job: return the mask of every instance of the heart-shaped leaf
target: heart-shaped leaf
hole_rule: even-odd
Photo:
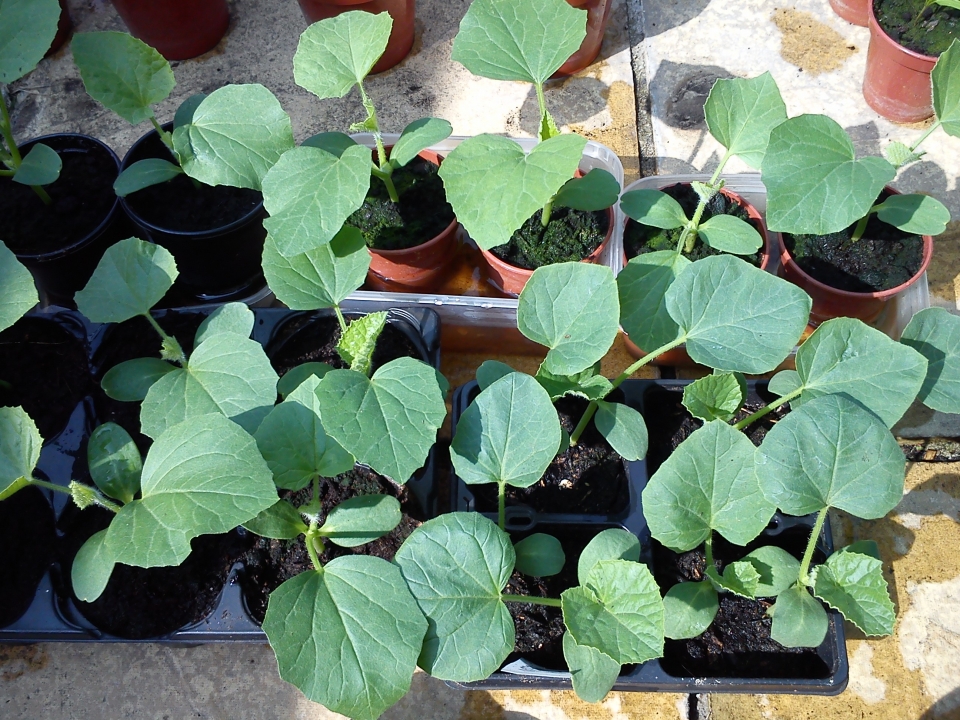
[[[319,532],[336,544],[343,547],[356,547],[372,541],[392,531],[401,522],[401,510],[399,501],[395,497],[379,494],[360,496],[348,499],[331,510]]]
[[[712,217],[700,225],[698,230],[700,238],[709,246],[717,250],[738,255],[749,255],[754,253],[763,246],[763,240],[761,236],[753,226],[737,217],[720,214]]]
[[[422,118],[412,122],[405,127],[390,153],[390,163],[396,167],[404,167],[422,151],[446,139],[452,132],[452,127],[448,121],[435,118]]]
[[[903,143],[898,141],[893,141],[883,151],[884,156],[896,169],[920,159],[924,153],[920,152],[915,152],[909,147]]]
[[[682,403],[694,417],[702,418],[707,421],[720,420],[726,421],[732,418],[741,407],[745,399],[744,391],[736,375],[729,373],[718,373],[703,377],[684,387]]]
[[[650,352],[676,339],[680,331],[676,321],[670,316],[666,306],[666,293],[673,282],[691,262],[681,254],[671,251],[658,251],[640,255],[630,260],[617,277],[617,282],[621,312],[620,323],[624,331],[636,345]]]
[[[200,325],[195,336],[195,346],[201,343],[206,339],[221,332],[229,332],[246,337],[249,337],[253,329],[255,318],[253,311],[245,303],[233,302],[222,305],[212,312]]]
[[[74,594],[79,599],[86,602],[91,602],[100,597],[108,583],[116,562],[106,549],[105,542],[108,530],[104,529],[89,537],[74,557],[70,572],[70,580]]]
[[[599,400],[597,404],[597,410],[594,421],[596,427],[618,454],[626,460],[634,461],[642,459],[646,455],[648,444],[647,429],[643,418],[640,413],[628,406],[621,403],[612,403]]]
[[[896,227],[905,232],[923,235],[938,235],[944,231],[951,219],[949,210],[940,202],[933,197],[917,194],[892,195],[877,207],[877,215],[880,220]]]
[[[0,331],[4,330],[11,326],[29,310],[39,302],[39,297],[31,273],[17,259],[14,253],[8,249],[4,243],[0,241],[0,286],[4,290],[0,299]]]
[[[516,372],[513,368],[506,364],[495,360],[485,360],[477,370],[476,375],[477,382],[481,390],[484,390],[501,378],[511,373]]]
[[[114,191],[119,197],[125,197],[144,188],[165,182],[183,173],[180,166],[166,160],[155,158],[135,162],[120,173],[113,185]]]
[[[139,450],[126,430],[114,423],[108,422],[97,427],[90,436],[87,448],[87,457],[90,474],[98,488],[108,496],[119,500],[125,504],[130,503],[140,488],[142,461]]]
[[[673,639],[686,639],[696,637],[706,630],[713,621],[719,609],[718,591],[708,579],[700,582],[681,582],[670,588],[663,598],[664,606],[665,626],[664,633],[666,637]]]
[[[177,369],[175,365],[158,358],[138,358],[122,362],[110,369],[101,380],[101,387],[109,398],[124,402],[138,402],[143,400],[152,385],[163,376]]]
[[[954,39],[948,49],[940,55],[931,73],[933,106],[937,117],[944,131],[948,134],[960,138],[960,41]]]
[[[727,156],[735,155],[755,169],[760,169],[772,129],[787,119],[786,108],[775,81],[768,71],[755,78],[717,79],[704,105],[705,118],[710,132],[727,150]]]
[[[556,575],[562,570],[565,562],[565,556],[559,540],[554,536],[543,533],[536,533],[527,537],[515,544],[514,548],[516,555],[516,569],[521,573],[535,577],[544,577]]]
[[[30,479],[39,459],[42,440],[35,423],[21,407],[0,407],[0,493],[5,492],[21,479]]]
[[[830,556],[824,564],[815,569],[814,594],[841,612],[846,619],[853,623],[867,636],[889,635],[893,633],[896,617],[894,605],[889,596],[882,570],[882,561],[873,557],[846,549]]]
[[[750,553],[743,558],[743,562],[749,562],[759,574],[759,581],[756,588],[755,597],[771,597],[776,596],[798,581],[800,562],[794,557],[781,548],[774,546],[764,546]]]
[[[262,511],[254,518],[244,523],[243,527],[254,534],[267,538],[286,540],[295,539],[308,530],[308,526],[304,522],[298,510],[291,505],[287,500],[278,500],[275,504]]]
[[[609,394],[613,388],[612,383],[606,378],[598,374],[600,363],[596,362],[593,366],[573,375],[556,375],[544,370],[542,366],[538,369],[535,378],[548,393],[553,401],[567,395],[574,395],[591,400],[599,400]]]
[[[593,703],[600,702],[614,686],[622,666],[609,656],[593,647],[578,644],[568,631],[563,636],[562,642],[564,657],[570,671],[574,691],[581,700]]]
[[[586,584],[590,572],[595,564],[602,560],[608,560],[619,559],[627,561],[638,562],[640,555],[640,542],[634,534],[620,528],[609,528],[596,535],[588,544],[581,554],[578,563],[578,582],[582,585]]]
[[[760,575],[750,562],[738,561],[727,565],[721,575],[714,566],[707,567],[705,573],[710,581],[712,582],[719,592],[729,592],[751,599],[755,597],[760,581]]]
[[[370,373],[373,353],[378,339],[386,323],[387,315],[385,311],[368,314],[351,322],[337,344],[337,351],[341,358],[349,365],[351,370],[358,372],[366,376]]]
[[[204,93],[195,93],[184,100],[177,109],[174,117],[173,124],[174,129],[192,123],[195,112],[208,94]]]
[[[62,165],[61,157],[50,147],[41,143],[37,143],[32,147],[11,179],[23,185],[36,186],[46,185],[54,182],[58,179]]]
[[[943,412],[960,413],[960,319],[942,308],[926,308],[914,315],[901,337],[901,342],[916,350],[926,358],[928,363],[925,378],[918,397],[927,406]]]
[[[333,367],[325,363],[317,362],[308,362],[297,366],[289,370],[278,380],[277,391],[281,398],[286,398],[306,380],[311,377],[323,378],[327,372],[331,371]]]
[[[774,606],[768,612],[772,613],[771,637],[785,647],[817,647],[824,641],[829,625],[829,620],[826,612],[818,600],[811,595],[805,587],[794,586],[780,593]]]
[[[682,207],[674,198],[659,190],[647,189],[639,189],[624,193],[621,199],[621,208],[627,216],[644,225],[664,229],[680,228],[687,224],[688,220]]]
[[[327,152],[339,158],[348,149],[360,145],[356,141],[348,135],[341,132],[323,132],[310,137],[302,142],[301,146],[318,148]]]
[[[0,84],[9,84],[19,79],[35,68],[51,45],[56,34],[61,9],[57,0],[4,0],[0,5]]]
[[[594,168],[582,177],[569,179],[560,189],[554,198],[553,207],[567,207],[577,210],[591,212],[602,210],[611,207],[616,203],[619,196],[620,186],[616,179],[607,171],[600,168]]]

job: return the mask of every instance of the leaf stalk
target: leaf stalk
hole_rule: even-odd
[[[560,599],[535,597],[529,596],[507,595],[505,594],[500,596],[503,602],[510,602],[532,604],[560,608],[562,604]]]
[[[803,389],[802,387],[781,397],[740,421],[736,423],[733,427],[738,430],[742,430],[784,404],[798,397],[802,393]]]
[[[809,568],[815,548],[817,539],[819,538],[829,507],[824,507],[818,514],[802,559],[799,572],[799,582],[806,586],[810,586]]]

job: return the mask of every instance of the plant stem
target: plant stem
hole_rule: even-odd
[[[738,430],[742,430],[784,404],[799,396],[804,388],[800,388],[773,401],[763,408],[736,423],[733,427]]]
[[[8,147],[11,158],[15,169],[19,168],[22,159],[12,134],[12,125],[6,104],[0,97],[0,133],[2,133],[4,140]]]
[[[333,306],[341,329],[341,333],[347,333],[347,323],[345,318],[338,304]]]
[[[810,586],[809,574],[808,574],[810,562],[811,562],[817,539],[818,539],[828,512],[829,508],[825,507],[819,512],[801,562],[799,573],[799,581],[806,586]]]
[[[12,177],[15,173],[15,171],[9,170],[0,170],[0,177]]]
[[[924,132],[921,136],[910,148],[910,152],[915,152],[921,143],[928,137],[941,125],[941,121],[938,118],[933,125]]]
[[[531,596],[505,595],[501,595],[501,601],[506,602],[525,603],[559,608],[562,607],[560,599],[535,597]]]
[[[877,211],[877,206],[873,206],[864,217],[858,221],[850,238],[851,242],[856,242],[860,240],[865,232],[870,215]]]
[[[72,495],[71,491],[66,487],[34,478],[28,478],[28,484],[53,491],[62,493],[68,495]]]
[[[541,223],[542,227],[546,228],[548,225],[552,214],[553,198],[546,203],[542,210]]]
[[[705,541],[705,569],[714,566],[713,543],[713,533],[711,529]]]
[[[160,139],[167,148],[179,165],[179,161],[176,156],[171,134],[164,130],[157,120],[155,116],[151,116],[150,119],[152,125],[157,132]]]
[[[368,114],[367,120],[365,124],[372,133],[374,137],[377,151],[377,163],[380,168],[383,168],[387,162],[386,152],[384,147],[380,130],[375,107],[364,89],[362,82],[357,83],[361,98],[362,103]]]
[[[31,186],[31,188],[40,198],[44,203],[44,204],[48,206],[52,204],[52,200],[49,195],[44,189],[44,188],[38,185]]]
[[[176,347],[179,351],[179,357],[174,359],[182,366],[186,366],[186,357],[176,339],[166,334],[153,317],[148,313],[142,315],[148,320],[151,325],[160,336],[165,347]]]
[[[318,537],[317,532],[317,521],[315,518],[311,520],[308,530],[305,534],[305,541],[308,553],[312,563],[317,571],[322,571],[323,567],[320,562],[314,540]]]
[[[395,185],[392,181],[392,173],[377,167],[376,165],[372,165],[371,171],[373,175],[383,182],[387,190],[390,200],[395,203],[399,202],[399,197]]]
[[[498,524],[501,530],[505,530],[505,482],[498,482]]]

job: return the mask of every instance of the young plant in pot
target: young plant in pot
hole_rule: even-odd
[[[501,80],[528,82],[534,86],[540,109],[539,142],[528,155],[514,140],[486,134],[467,139],[449,154],[440,170],[449,200],[459,220],[481,250],[492,281],[507,294],[518,295],[534,268],[553,263],[586,259],[596,262],[613,232],[612,209],[620,190],[617,181],[605,170],[597,169],[575,178],[587,139],[575,134],[561,134],[545,105],[543,84],[579,46],[585,36],[586,12],[571,7],[565,0],[550,0],[538,3],[516,3],[505,0],[478,0],[469,7],[454,41],[452,57],[476,75]]]
[[[426,148],[447,138],[452,131],[448,121],[426,117],[408,124],[392,149],[384,146],[378,114],[362,83],[386,46],[392,22],[390,15],[353,11],[311,25],[302,35],[294,59],[294,76],[297,84],[323,99],[345,96],[356,85],[367,116],[364,120],[351,126],[351,130],[372,133],[375,145],[371,164],[371,151],[341,132],[325,132],[306,140],[301,148],[284,158],[284,168],[277,168],[286,189],[274,197],[268,193],[267,204],[271,217],[264,225],[277,237],[286,237],[276,229],[309,191],[313,194],[314,213],[335,218],[335,222],[320,221],[334,233],[344,222],[361,230],[372,257],[368,279],[373,285],[417,289],[436,281],[455,254],[457,224],[437,173],[440,157]],[[338,157],[348,168],[338,180],[340,191],[320,194],[310,190],[311,184],[321,184],[328,170],[329,159],[317,153],[317,148]],[[291,235],[280,251],[285,254],[305,249],[298,237]],[[291,200],[290,191],[294,183],[299,195]],[[344,219],[335,207],[340,205],[348,214]]]
[[[180,269],[179,300],[191,305],[199,301],[238,299],[252,294],[263,287],[260,259],[264,236],[261,185],[265,174],[294,143],[290,120],[270,90],[257,84],[223,86],[207,96],[195,95],[183,101],[171,125],[161,126],[151,106],[167,98],[176,83],[168,62],[155,50],[123,32],[80,33],[72,41],[74,59],[89,95],[134,125],[149,119],[155,129],[137,142],[124,159],[123,170],[114,186],[124,208],[145,238],[171,250]]]
[[[950,219],[949,211],[936,199],[921,194],[902,195],[887,187],[901,167],[919,158],[918,147],[938,126],[951,135],[960,135],[960,99],[950,86],[960,74],[960,43],[955,43],[941,57],[932,75],[938,120],[911,146],[895,141],[885,151],[886,158],[872,157],[857,159],[849,136],[835,121],[823,115],[804,115],[789,119],[772,130],[762,166],[762,177],[768,191],[767,222],[770,229],[781,232],[781,271],[786,278],[804,288],[814,299],[811,321],[818,322],[837,316],[851,316],[871,323],[883,310],[887,301],[904,292],[920,278],[930,261],[933,247],[932,236],[943,232]]]

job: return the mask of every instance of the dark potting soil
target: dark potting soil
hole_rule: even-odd
[[[372,556],[391,561],[403,542],[426,518],[408,487],[397,485],[367,468],[356,465],[353,470],[333,478],[323,478],[319,486],[322,509],[321,525],[330,510],[346,500],[362,495],[387,494],[397,498],[401,502],[402,518],[400,524],[388,534],[372,542],[353,548],[344,548],[328,541],[318,559],[324,565],[338,557],[353,554]],[[262,623],[266,611],[270,593],[286,581],[302,573],[314,569],[302,537],[292,540],[278,540],[251,536],[255,542],[245,557],[245,569],[240,579],[248,611],[257,622]],[[290,501],[298,507],[308,502],[313,494],[312,487],[295,492],[281,491],[281,497]]]
[[[609,215],[607,211],[585,212],[562,207],[553,209],[546,229],[541,223],[542,210],[539,210],[514,233],[509,242],[490,250],[500,259],[515,266],[532,270],[547,265],[563,262],[583,260],[601,245],[609,228]]]
[[[395,203],[389,199],[386,187],[382,180],[372,176],[370,188],[363,205],[346,220],[347,224],[360,229],[368,246],[379,250],[394,250],[411,248],[427,242],[445,230],[454,219],[453,210],[447,201],[437,166],[421,158],[416,158],[405,166],[394,171],[391,177],[398,194],[399,202]]]
[[[192,552],[181,565],[172,567],[140,568],[117,564],[102,595],[91,604],[72,598],[81,614],[99,629],[116,636],[131,639],[142,639],[162,636],[200,621],[214,611],[231,568],[249,547],[251,540],[234,531],[225,535],[200,536],[192,541]],[[75,555],[90,536],[108,526],[113,514],[100,508],[92,507],[82,511],[70,504],[64,511],[57,525],[64,534],[61,549],[61,565],[63,569],[64,592],[72,596],[70,572]]]
[[[169,181],[145,188],[127,196],[126,203],[144,221],[161,229],[176,232],[203,232],[223,227],[243,218],[258,207],[262,201],[262,194],[256,190],[221,185],[216,187],[195,182],[185,175],[181,174]],[[136,154],[132,156],[130,163],[153,157],[173,162],[172,155],[157,135],[153,134],[145,139],[137,148]]]
[[[527,488],[506,487],[506,505],[524,504],[544,513],[573,513],[610,514],[622,510],[629,502],[628,479],[624,462],[591,422],[576,446],[567,449],[553,460],[539,482]],[[555,402],[562,426],[568,433],[572,433],[588,405],[585,399],[568,396]],[[495,512],[498,508],[498,490],[496,484],[470,485],[476,500],[476,510],[483,512]],[[611,396],[611,401],[616,401],[615,396]]]
[[[27,487],[0,503],[0,545],[3,549],[4,557],[3,581],[0,585],[0,627],[6,627],[21,617],[29,607],[42,577],[53,559],[56,536],[53,509],[44,494],[36,487]]]
[[[63,163],[58,180],[44,187],[52,201],[49,206],[29,187],[5,178],[0,178],[0,237],[15,253],[28,254],[46,253],[70,246],[92,233],[107,217],[116,201],[113,185],[118,173],[116,162],[99,144],[83,137],[71,137],[63,139],[50,139],[43,142],[57,152]]]
[[[37,425],[41,435],[47,441],[64,429],[77,404],[92,390],[85,343],[52,320],[28,317],[24,317],[0,335],[0,406],[22,407]]]
[[[678,228],[666,230],[643,225],[629,218],[624,231],[624,250],[628,260],[642,254],[664,250],[676,250],[683,228]],[[728,198],[721,193],[717,193],[707,204],[702,216],[702,222],[721,214],[731,215],[749,223],[762,235],[760,222],[750,216],[743,207]],[[693,217],[699,202],[699,197],[690,184],[679,183],[662,189],[663,192],[678,201],[688,218]],[[723,253],[705,244],[698,235],[691,253],[684,254],[692,261]],[[757,267],[761,265],[765,248],[761,247],[755,254],[740,257]]]
[[[929,4],[924,0],[872,0],[878,23],[887,35],[904,47],[927,56],[938,56],[947,49],[953,39],[960,39],[960,10],[937,4]]]
[[[894,288],[907,282],[919,272],[923,257],[923,239],[918,235],[911,235],[880,221],[874,214],[869,220],[863,237],[855,242],[850,239],[854,225],[840,232],[827,235],[783,235],[785,245],[799,266],[808,274],[817,280],[834,288],[854,292],[877,292]]]

